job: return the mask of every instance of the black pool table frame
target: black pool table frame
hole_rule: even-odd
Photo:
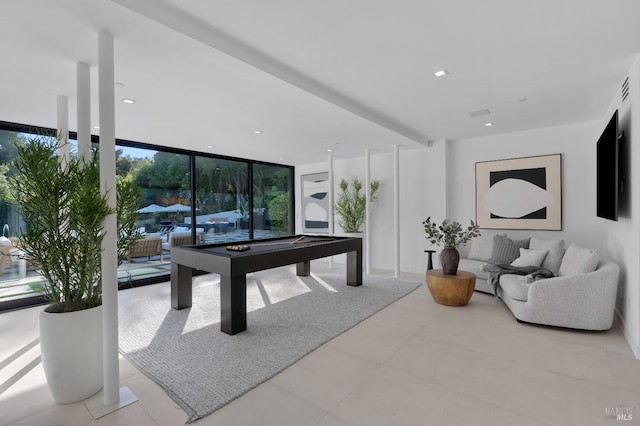
[[[346,253],[347,257],[346,274],[346,284],[350,286],[362,286],[362,238],[311,236],[296,235],[291,237],[235,243],[248,245],[253,248],[243,252],[227,251],[226,247],[230,244],[204,244],[171,248],[171,304],[173,309],[184,309],[192,306],[192,269],[216,273],[220,274],[221,320],[221,331],[231,335],[245,331],[247,327],[246,310],[246,274],[296,263],[296,275],[301,276],[310,276],[310,260]]]

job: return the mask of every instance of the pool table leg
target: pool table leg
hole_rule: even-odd
[[[190,267],[174,263],[171,263],[171,304],[172,308],[180,310],[181,309],[192,307],[192,268]]]
[[[347,285],[352,286],[362,286],[362,250],[358,251],[347,252],[347,272],[346,270],[347,278]]]
[[[246,314],[246,274],[236,276],[220,275],[221,320],[221,331],[227,334],[232,335],[245,331],[247,327]]]
[[[306,261],[304,262],[300,262],[296,264],[296,275],[299,276],[309,276],[310,274],[310,261]]]

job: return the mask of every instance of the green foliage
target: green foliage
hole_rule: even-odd
[[[138,229],[137,222],[140,216],[137,210],[139,209],[142,191],[138,186],[134,184],[130,174],[127,178],[118,176],[116,183],[117,187],[116,191],[117,197],[117,215],[118,231],[117,238],[118,260],[118,266],[122,263],[130,249],[137,241],[143,237]]]
[[[363,183],[355,176],[351,181],[351,188],[345,179],[342,179],[339,184],[340,190],[337,201],[334,207],[336,213],[340,218],[339,223],[344,232],[351,233],[361,232],[360,227],[365,223],[366,203],[366,196],[363,191]],[[379,181],[372,181],[370,184],[370,202],[375,202],[377,199],[377,191],[379,188]]]
[[[126,176],[133,170],[134,164],[133,159],[128,156],[123,156],[123,149],[116,149],[116,176]]]
[[[18,133],[11,131],[6,131],[0,130],[0,204],[4,204],[5,208],[3,210],[4,215],[0,214],[0,217],[4,217],[6,222],[8,207],[10,205],[12,198],[8,184],[8,178],[15,174],[15,169],[12,165],[13,161],[17,156],[17,147],[26,144],[26,138]]]
[[[9,166],[6,164],[0,164],[0,200],[4,200],[10,198],[10,193],[9,189],[7,176],[9,171]]]
[[[288,191],[289,173],[289,169],[277,166],[257,164],[253,166],[253,205],[255,214],[262,214],[262,209],[268,208],[272,199],[284,191]]]
[[[190,177],[189,172],[190,168],[189,157],[190,156],[160,151],[155,153],[153,161],[144,163],[137,168],[134,182],[142,187],[177,190],[190,188]]]
[[[290,202],[289,193],[281,193],[272,199],[269,204],[269,208],[268,208],[271,226],[271,230],[281,233],[285,233],[289,231],[289,208]]]
[[[107,216],[114,213],[108,206],[106,195],[101,194],[98,155],[93,155],[91,160],[69,159],[68,165],[62,165],[56,155],[57,139],[39,136],[31,138],[27,144],[17,147],[18,156],[14,162],[17,172],[9,181],[10,189],[27,225],[27,229],[21,231],[19,239],[27,258],[36,265],[46,281],[45,297],[52,305],[47,309],[52,312],[66,312],[90,308],[101,304],[101,262],[102,242],[106,232],[101,224]],[[135,191],[130,188],[118,199],[127,207],[134,204]],[[130,222],[130,216],[118,225]],[[127,237],[119,243],[132,240]],[[123,228],[116,232],[123,235]]]
[[[16,147],[24,144],[26,141],[25,137],[15,132],[11,131],[6,131],[0,130],[0,163],[7,164],[11,162],[17,156],[17,152]]]
[[[479,231],[479,226],[471,220],[471,224],[464,232],[460,223],[456,221],[445,219],[440,226],[438,226],[432,222],[430,216],[423,223],[427,238],[431,244],[441,245],[445,247],[456,247],[467,242],[473,238],[481,235]]]

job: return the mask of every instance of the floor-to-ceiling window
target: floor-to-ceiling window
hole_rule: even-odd
[[[292,204],[293,190],[293,170],[288,167],[266,164],[254,163],[253,170],[253,221],[254,239],[265,238],[277,235],[293,234]]]
[[[116,175],[129,179],[141,189],[140,214],[137,227],[144,235],[144,241],[139,242],[146,245],[144,250],[136,250],[136,254],[127,258],[119,267],[118,275],[120,284],[125,287],[136,282],[166,276],[170,271],[170,255],[171,247],[194,243],[189,227],[184,224],[190,220],[192,195],[190,155],[186,153],[170,152],[150,147],[132,146],[122,142],[116,145]],[[159,240],[154,249],[149,244],[148,239]]]
[[[28,135],[16,130],[0,129],[0,226],[2,226],[2,234],[0,238],[0,303],[17,298],[28,297],[38,293],[42,290],[39,277],[36,270],[23,258],[17,237],[21,229],[26,228],[18,209],[13,205],[7,179],[15,173],[12,164],[17,155],[16,145],[28,143]]]
[[[195,158],[196,229],[203,234],[202,242],[211,243],[246,240],[250,239],[250,231],[248,226],[249,210],[249,163],[235,160],[197,156]]]
[[[166,280],[170,272],[170,250],[173,245],[219,243],[266,238],[293,233],[293,167],[168,148],[143,143],[117,140],[116,145],[116,175],[131,180],[143,190],[137,226],[144,234],[146,239],[161,239],[162,249],[126,259],[119,267],[118,276],[121,287]],[[28,143],[29,134],[48,132],[54,134],[53,130],[0,122],[0,224],[3,228],[0,243],[7,243],[0,256],[0,311],[29,303],[4,303],[35,296],[42,290],[37,268],[15,254],[18,247],[18,234],[24,226],[19,211],[13,206],[6,181],[11,172],[11,163],[17,154],[14,147],[16,143]],[[76,155],[75,133],[70,135],[71,155]],[[94,144],[99,139],[93,136]]]

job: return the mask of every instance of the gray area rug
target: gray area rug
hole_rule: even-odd
[[[197,277],[194,284],[192,308],[177,311],[170,308],[169,284],[155,297],[144,300],[129,301],[119,304],[120,350],[137,368],[161,386],[187,413],[191,422],[208,415],[275,375],[327,341],[335,337],[421,285],[419,281],[414,282],[364,275],[362,287],[345,286],[345,272],[343,268],[323,269],[312,265],[312,275],[308,277],[296,277],[295,266],[274,269],[247,275],[247,331],[231,336],[220,331],[219,277],[215,274]]]

